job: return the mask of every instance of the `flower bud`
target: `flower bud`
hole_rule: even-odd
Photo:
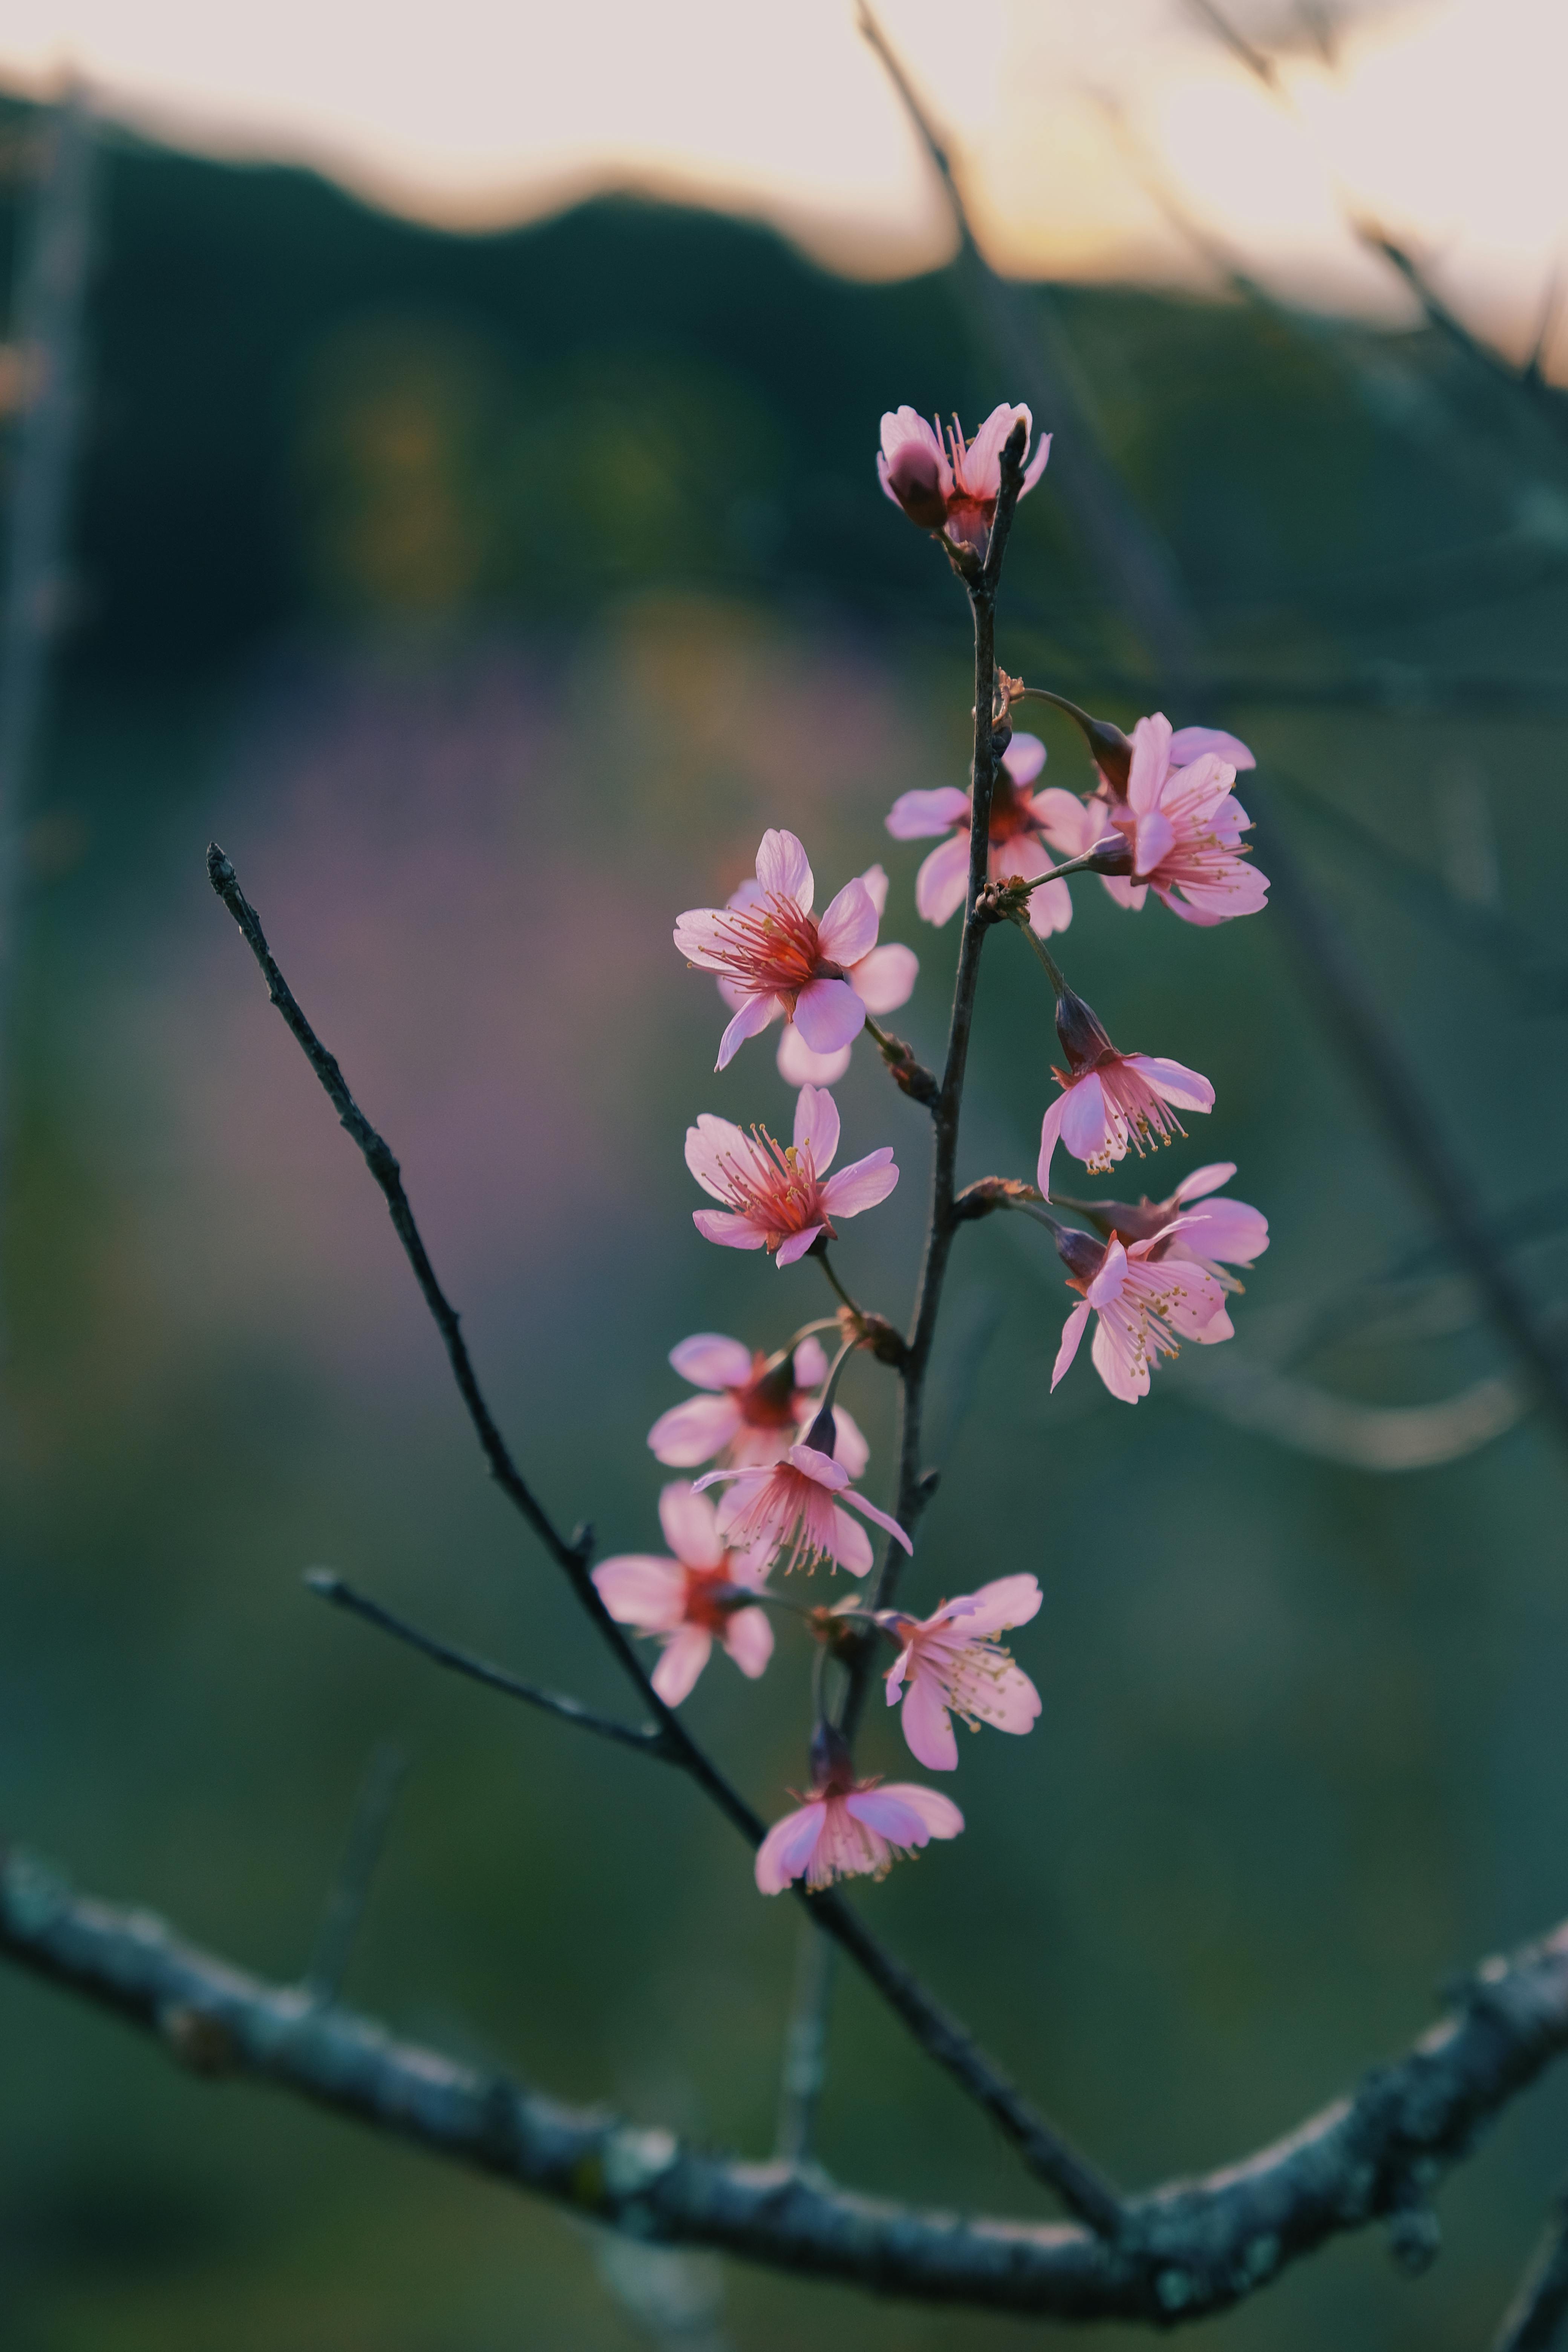
[[[1088,869],[1100,874],[1129,876],[1133,870],[1132,845],[1125,835],[1113,828],[1096,841],[1088,856]]]
[[[1110,1038],[1089,1006],[1070,989],[1064,989],[1058,995],[1055,1024],[1070,1068],[1075,1074],[1096,1062],[1100,1055],[1112,1050]]]
[[[852,1786],[854,1779],[853,1757],[848,1744],[836,1727],[824,1719],[818,1721],[812,1738],[810,1750],[813,1790],[818,1793],[829,1790],[841,1791]]]
[[[832,1459],[836,1458],[837,1423],[833,1405],[825,1403],[813,1421],[801,1443]]]
[[[943,530],[947,520],[947,500],[942,486],[940,465],[934,450],[917,440],[906,440],[887,466],[887,485],[910,519],[922,529],[933,531]]]

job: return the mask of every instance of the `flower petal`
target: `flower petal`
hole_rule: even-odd
[[[1170,765],[1171,726],[1163,712],[1138,720],[1133,731],[1131,759],[1126,795],[1130,807],[1138,815],[1157,806]]]
[[[805,1227],[781,1243],[774,1255],[776,1266],[781,1269],[796,1262],[807,1254],[824,1229],[820,1223]]]
[[[847,981],[820,977],[808,982],[797,996],[793,1016],[807,1046],[815,1053],[830,1054],[852,1043],[864,1028],[867,1007]]]
[[[908,1002],[918,979],[919,961],[913,950],[901,943],[891,942],[878,946],[854,966],[847,974],[850,983],[869,1013],[879,1015],[892,1012]]]
[[[1064,788],[1053,787],[1032,796],[1031,812],[1050,842],[1062,856],[1079,856],[1092,846],[1106,827],[1105,803],[1096,800],[1087,803]]]
[[[837,1565],[855,1576],[863,1577],[871,1570],[874,1556],[871,1543],[864,1529],[837,1503],[831,1509],[831,1554]],[[844,1499],[852,1501],[857,1498],[847,1495]]]
[[[841,1497],[843,1501],[884,1529],[912,1557],[913,1548],[911,1540],[898,1522],[856,1492],[846,1490]]]
[[[967,894],[969,862],[969,841],[966,834],[953,835],[928,856],[920,867],[916,883],[916,907],[921,918],[938,927],[947,922],[964,902]]]
[[[908,1805],[921,1817],[931,1835],[940,1840],[950,1839],[961,1833],[964,1827],[964,1818],[957,1806],[942,1793],[914,1784],[893,1783],[887,1785],[881,1792]]]
[[[1101,1315],[1098,1320],[1091,1349],[1092,1360],[1109,1391],[1120,1401],[1134,1403],[1149,1392],[1150,1380],[1147,1354],[1135,1351],[1130,1327],[1116,1318]]]
[[[744,1384],[752,1375],[752,1352],[741,1340],[723,1335],[704,1332],[688,1336],[670,1351],[668,1360],[675,1371],[693,1386],[716,1391]]]
[[[1182,1179],[1175,1188],[1173,1197],[1178,1203],[1185,1204],[1217,1190],[1237,1173],[1237,1163],[1207,1163]]]
[[[1048,1106],[1042,1121],[1041,1142],[1037,1171],[1037,1186],[1048,1201],[1051,1166],[1055,1147],[1059,1136],[1066,1100],[1065,1093],[1057,1097]]]
[[[711,1114],[700,1114],[695,1125],[687,1129],[684,1156],[690,1173],[711,1197],[728,1203],[733,1199],[731,1170],[736,1167],[747,1171],[754,1165],[755,1156],[752,1143],[734,1123]]]
[[[822,915],[818,927],[818,941],[824,960],[847,968],[870,952],[877,940],[879,919],[879,909],[864,882],[858,877],[847,883]]]
[[[1052,1375],[1051,1386],[1053,1392],[1075,1359],[1090,1311],[1086,1300],[1074,1307],[1066,1321]]]
[[[1092,1070],[1078,1079],[1063,1092],[1060,1126],[1061,1139],[1068,1150],[1085,1162],[1100,1158],[1113,1145],[1113,1135],[1100,1076]]]
[[[1190,727],[1176,730],[1170,739],[1169,754],[1172,764],[1178,769],[1187,766],[1205,754],[1212,754],[1238,771],[1252,770],[1256,765],[1255,755],[1241,740],[1225,730],[1200,727]]]
[[[868,1443],[846,1407],[837,1401],[834,1406],[835,1426],[834,1459],[845,1469],[851,1480],[858,1480],[863,1474],[869,1457]]]
[[[1173,1060],[1140,1055],[1125,1055],[1127,1066],[1138,1071],[1156,1093],[1177,1107],[1205,1113],[1212,1109],[1215,1098],[1214,1087],[1205,1076]]]
[[[687,1481],[679,1480],[668,1482],[661,1490],[658,1507],[664,1537],[676,1559],[685,1567],[711,1570],[720,1566],[725,1551],[717,1533],[715,1507],[705,1494],[696,1494]]]
[[[729,1396],[702,1395],[687,1400],[665,1412],[649,1430],[647,1443],[658,1461],[669,1467],[690,1468],[713,1458],[735,1435],[742,1425],[740,1409]]]
[[[835,1086],[847,1071],[851,1059],[851,1046],[846,1045],[830,1054],[816,1054],[807,1046],[794,1021],[786,1022],[781,1033],[775,1062],[780,1075],[786,1084],[796,1088],[808,1085],[819,1087]]]
[[[604,1559],[592,1570],[592,1580],[612,1619],[650,1632],[670,1631],[680,1625],[684,1617],[686,1588],[685,1573],[675,1560],[650,1556],[628,1555]]]
[[[1032,929],[1042,939],[1063,930],[1070,925],[1073,910],[1071,894],[1067,881],[1059,877],[1043,883],[1032,892],[1029,904],[1029,919]]]
[[[775,1637],[764,1608],[745,1608],[733,1611],[728,1615],[721,1638],[727,1654],[744,1675],[754,1680],[763,1674],[773,1654]]]
[[[1269,1246],[1267,1217],[1250,1204],[1227,1199],[1205,1201],[1184,1213],[1175,1247],[1206,1259],[1214,1259],[1247,1267]]]
[[[678,1706],[689,1694],[710,1656],[712,1635],[705,1627],[684,1624],[667,1643],[650,1678],[653,1690],[669,1706]]]
[[[698,1211],[692,1213],[694,1225],[703,1237],[720,1245],[750,1250],[764,1248],[766,1240],[765,1232],[749,1217],[731,1211]]]
[[[900,795],[885,819],[886,828],[895,839],[909,840],[930,837],[949,832],[954,825],[967,826],[970,811],[970,795],[960,788],[949,786],[931,790],[913,790]]]
[[[715,1066],[716,1072],[725,1068],[737,1052],[740,1045],[766,1027],[784,1009],[781,999],[772,992],[750,996],[741,1005],[723,1032]]]
[[[823,1187],[822,1200],[830,1218],[850,1217],[875,1206],[887,1198],[897,1186],[900,1174],[893,1160],[893,1147],[883,1147],[833,1174]]]
[[[945,1620],[958,1624],[966,1635],[988,1635],[1026,1623],[1038,1612],[1043,1598],[1037,1580],[1032,1573],[1019,1573],[992,1580],[938,1613]]]
[[[802,843],[791,832],[769,829],[763,837],[756,861],[756,879],[762,889],[772,896],[793,898],[804,911],[810,912],[814,898],[814,877]]]
[[[763,1895],[777,1895],[805,1871],[815,1853],[825,1824],[826,1806],[817,1799],[787,1814],[773,1826],[758,1849],[754,1867],[755,1884]]]
[[[813,1333],[799,1343],[795,1351],[793,1366],[794,1378],[797,1390],[812,1391],[820,1387],[826,1380],[828,1367],[826,1355],[818,1338]]]
[[[917,1668],[913,1680],[907,1684],[900,1723],[908,1746],[918,1760],[931,1769],[953,1770],[958,1763],[957,1741],[938,1680],[929,1670],[923,1673]]]
[[[825,1089],[804,1087],[797,1097],[792,1140],[797,1152],[809,1150],[815,1172],[819,1176],[829,1167],[837,1149],[840,1131],[839,1115],[832,1094]]]
[[[1015,733],[1002,758],[1002,764],[1016,787],[1026,787],[1038,776],[1047,762],[1047,748],[1042,740],[1029,733]]]

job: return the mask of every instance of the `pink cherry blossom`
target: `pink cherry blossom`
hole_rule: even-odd
[[[1215,1089],[1205,1077],[1170,1059],[1119,1053],[1090,1008],[1069,990],[1058,997],[1057,1027],[1069,1066],[1066,1072],[1053,1066],[1053,1075],[1063,1090],[1044,1115],[1037,1181],[1040,1192],[1049,1198],[1051,1163],[1058,1139],[1097,1173],[1124,1157],[1130,1144],[1138,1154],[1184,1131],[1173,1108],[1205,1113],[1212,1108]]]
[[[1018,420],[1025,422],[1026,452],[1034,424],[1028,407],[1003,403],[995,408],[968,445],[956,415],[944,438],[940,421],[931,424],[907,405],[883,415],[878,471],[884,493],[922,530],[942,533],[984,554],[999,492],[1001,454]],[[1025,470],[1020,497],[1031,490],[1044,471],[1051,444],[1047,434]]]
[[[783,1817],[764,1836],[755,1858],[755,1883],[762,1893],[774,1895],[803,1876],[809,1890],[820,1890],[837,1878],[854,1875],[885,1876],[894,1860],[936,1839],[952,1839],[965,1827],[962,1812],[944,1794],[917,1785],[857,1780],[847,1745],[827,1725],[820,1725],[812,1744],[813,1790],[797,1810]]]
[[[973,1730],[983,1724],[1020,1736],[1031,1729],[1042,1708],[1035,1685],[994,1638],[996,1633],[1032,1620],[1041,1605],[1040,1589],[1034,1575],[1019,1574],[990,1581],[974,1593],[959,1597],[921,1622],[896,1612],[881,1612],[877,1622],[904,1643],[900,1656],[887,1675],[888,1705],[902,1704],[901,1726],[910,1751],[930,1769],[955,1769],[959,1753],[950,1715],[956,1714]]]
[[[1095,1202],[1092,1213],[1102,1232],[1111,1233],[1126,1244],[1152,1241],[1151,1262],[1173,1256],[1188,1258],[1210,1273],[1226,1292],[1239,1292],[1244,1286],[1224,1268],[1228,1265],[1249,1268],[1268,1246],[1268,1219],[1252,1205],[1227,1197],[1213,1197],[1236,1172],[1235,1163],[1214,1163],[1190,1172],[1163,1202],[1130,1204],[1112,1202]]]
[[[904,1005],[913,990],[919,971],[918,959],[909,947],[891,942],[877,946],[846,971],[846,977],[870,1015],[879,1016]],[[790,1086],[832,1086],[845,1074],[851,1057],[851,1045],[844,1045],[829,1054],[813,1052],[797,1023],[787,1021],[781,1033],[777,1056],[778,1071]],[[884,868],[878,863],[859,877],[880,919],[885,911],[889,884]],[[738,1010],[740,1000],[730,983],[720,981],[721,993]]]
[[[825,1352],[815,1335],[773,1360],[722,1335],[703,1333],[684,1339],[669,1355],[672,1368],[702,1393],[669,1409],[657,1421],[647,1440],[657,1459],[671,1467],[689,1468],[717,1458],[727,1467],[773,1463],[809,1429],[816,1416],[828,1368]],[[862,1475],[869,1454],[866,1440],[845,1406],[835,1404],[835,1456],[855,1479]]]
[[[1052,1376],[1053,1391],[1073,1362],[1091,1310],[1099,1317],[1090,1354],[1102,1381],[1113,1396],[1131,1404],[1148,1392],[1151,1372],[1162,1357],[1178,1353],[1178,1334],[1201,1345],[1214,1344],[1235,1336],[1218,1278],[1194,1260],[1174,1256],[1154,1263],[1161,1235],[1126,1246],[1115,1237],[1103,1244],[1079,1232],[1062,1234],[1058,1246],[1069,1269],[1068,1283],[1084,1296],[1068,1316]]]
[[[1016,734],[1008,744],[994,782],[989,824],[988,879],[996,884],[1013,877],[1032,881],[1058,861],[1044,845],[1046,802],[1067,800],[1076,811],[1082,805],[1067,793],[1032,795],[1029,789],[1046,763],[1046,746],[1033,735]],[[902,793],[886,818],[887,829],[898,840],[948,836],[921,864],[916,881],[916,908],[926,921],[942,926],[963,905],[967,890],[972,796],[955,786]],[[1032,891],[1028,904],[1031,927],[1043,938],[1066,929],[1071,920],[1072,902],[1067,880],[1056,877]]]
[[[793,1143],[784,1148],[759,1126],[748,1135],[729,1120],[706,1113],[687,1132],[685,1156],[689,1169],[705,1191],[726,1206],[692,1213],[697,1230],[711,1242],[743,1249],[768,1249],[781,1267],[805,1255],[818,1236],[836,1237],[835,1217],[851,1217],[885,1201],[900,1180],[891,1147],[881,1148],[826,1178],[839,1139],[839,1117],[830,1092],[805,1085],[797,1095]]]
[[[684,1481],[674,1481],[661,1490],[658,1507],[662,1528],[674,1558],[628,1555],[605,1559],[592,1572],[593,1581],[612,1618],[663,1638],[662,1654],[651,1677],[652,1687],[668,1706],[678,1706],[689,1694],[707,1663],[715,1636],[746,1676],[760,1677],[772,1654],[774,1639],[764,1608],[744,1604],[743,1594],[765,1590],[766,1561],[742,1549],[727,1548],[721,1536],[714,1506]]]
[[[1231,790],[1237,770],[1255,766],[1254,755],[1238,739],[1221,730],[1193,727],[1173,732],[1163,713],[1140,719],[1132,734],[1126,786],[1102,772],[1099,791],[1087,803],[1059,790],[1040,795],[1039,815],[1045,833],[1063,856],[1080,856],[1107,827],[1114,827],[1129,843],[1131,874],[1101,877],[1110,894],[1129,909],[1142,908],[1151,887],[1173,914],[1204,927],[1264,908],[1268,879],[1249,863],[1240,836],[1253,823]]]
[[[846,884],[819,919],[811,914],[816,883],[803,845],[792,833],[769,830],[759,846],[755,879],[738,889],[725,908],[688,909],[678,920],[673,940],[692,966],[718,975],[735,1011],[722,1035],[716,1067],[723,1069],[742,1043],[781,1014],[799,1026],[805,1045],[815,1053],[830,1054],[853,1042],[865,1023],[867,1002],[847,977],[850,970],[872,957],[880,917],[872,893],[859,878]]]
[[[912,1544],[900,1525],[853,1490],[849,1473],[836,1460],[809,1444],[798,1442],[773,1466],[713,1471],[696,1483],[695,1493],[723,1481],[731,1487],[718,1507],[718,1529],[728,1542],[774,1561],[783,1559],[784,1574],[799,1567],[809,1572],[825,1558],[859,1577],[869,1571],[873,1559],[870,1540],[845,1506],[885,1529],[912,1556]]]

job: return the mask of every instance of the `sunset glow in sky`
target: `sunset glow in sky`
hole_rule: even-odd
[[[1410,241],[1467,316],[1517,348],[1527,348],[1568,227],[1560,109],[1568,77],[1568,11],[1555,0],[1432,0],[1341,6],[1331,60],[1307,40],[1288,0],[1236,0],[1230,14],[1256,37],[1295,25],[1273,94],[1178,0],[891,0],[881,21],[958,145],[980,230],[994,260],[1016,272],[1205,282],[1205,265],[1184,221],[1281,289],[1325,304],[1398,313],[1398,287],[1356,244],[1352,217],[1372,215]],[[197,0],[10,0],[0,20],[0,82],[40,93],[74,68],[108,113],[204,152],[306,161],[376,201],[439,223],[489,226],[529,217],[603,185],[631,185],[751,211],[773,221],[826,261],[865,275],[900,275],[942,258],[951,233],[931,179],[880,68],[856,30],[853,0],[577,0],[566,10],[534,0],[270,0],[264,9],[219,8]],[[1568,368],[1568,328],[1555,337],[1556,373]]]

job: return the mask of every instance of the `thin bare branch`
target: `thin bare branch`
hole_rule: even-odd
[[[1177,2181],[1129,2200],[1114,2239],[1068,2225],[934,2212],[833,2189],[788,2163],[752,2164],[556,2101],[395,2037],[362,2014],[313,2001],[302,1988],[273,1986],[179,1938],[155,1916],[79,1895],[53,1870],[15,1849],[0,1864],[0,1957],[152,2032],[174,2058],[202,2075],[260,2080],[646,2241],[704,2245],[776,2269],[917,2299],[1081,2322],[1119,2318],[1163,2326],[1204,2318],[1245,2299],[1331,2238],[1385,2219],[1405,2230],[1445,2170],[1471,2155],[1485,2126],[1568,2047],[1568,1926],[1476,1973],[1460,2003],[1406,2053],[1276,2143],[1208,2177]]]
[[[358,1793],[342,1864],[326,1905],[304,1983],[307,1992],[321,2001],[338,2000],[407,1766],[407,1758],[394,1743],[384,1741],[374,1751]]]
[[[1515,2298],[1505,2315],[1490,2352],[1551,2352],[1562,2343],[1563,2323],[1568,2317],[1568,2194],[1560,2194]]]
[[[785,2035],[774,2153],[780,2160],[798,2168],[811,2160],[817,2110],[826,2081],[827,2034],[836,1955],[835,1946],[808,1920],[802,1922],[792,2005]]]

